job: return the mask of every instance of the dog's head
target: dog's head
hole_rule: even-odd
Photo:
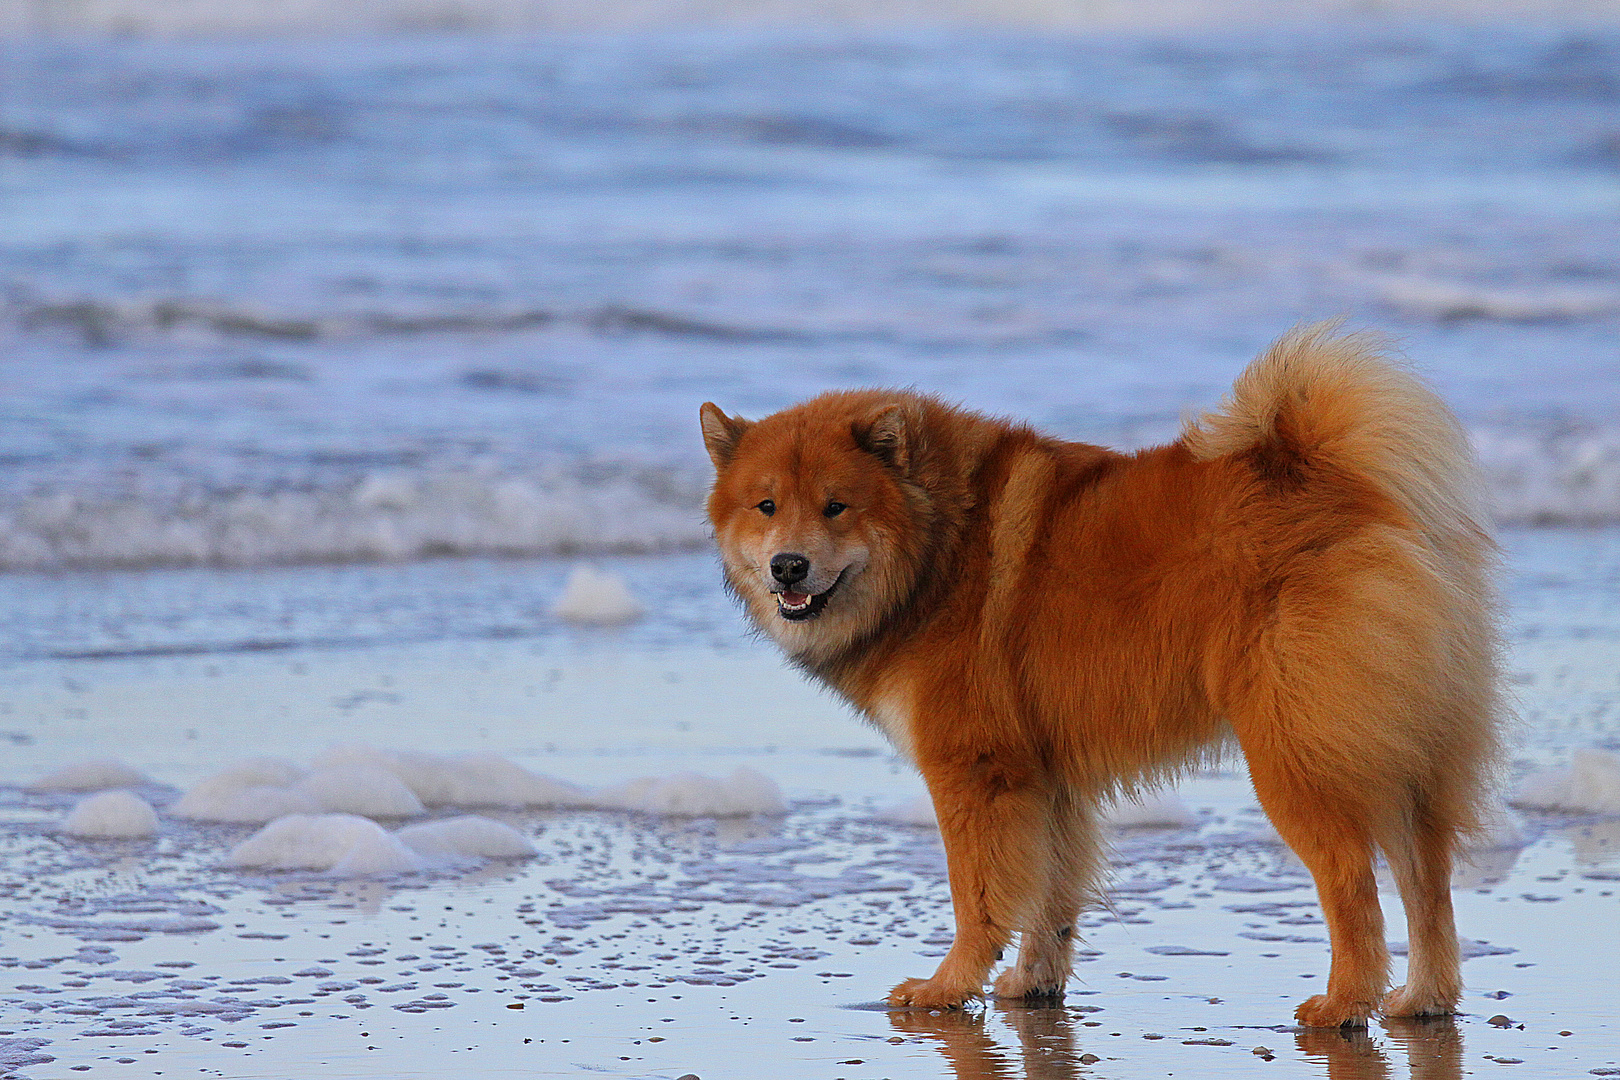
[[[896,395],[865,391],[828,394],[755,423],[727,415],[710,402],[699,413],[705,442],[718,474],[707,506],[731,589],[741,598],[756,623],[793,657],[813,664],[868,633],[903,598],[912,578],[906,555],[917,492],[905,481],[921,418],[915,403]]]

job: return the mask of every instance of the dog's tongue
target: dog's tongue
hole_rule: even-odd
[[[800,606],[807,602],[809,598],[808,594],[799,593],[791,591],[784,591],[780,595],[783,602],[788,605],[795,607]]]

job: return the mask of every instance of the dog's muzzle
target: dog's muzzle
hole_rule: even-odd
[[[813,594],[795,591],[790,587],[775,593],[778,606],[778,612],[781,617],[790,621],[801,621],[815,617],[823,611],[831,597],[841,584],[847,571],[847,567],[826,589],[819,593]]]

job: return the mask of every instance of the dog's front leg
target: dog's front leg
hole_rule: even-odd
[[[1006,754],[984,751],[967,760],[920,761],[935,806],[946,851],[957,934],[952,947],[931,978],[907,980],[893,989],[888,999],[891,1005],[954,1009],[983,996],[986,977],[1041,892],[1049,876],[1049,846],[1044,813],[1050,802],[1036,771]]]
[[[1061,783],[1054,785],[1046,813],[1049,877],[1040,900],[1022,930],[1017,960],[998,976],[994,991],[998,998],[1032,1001],[1061,998],[1071,971],[1076,923],[1084,904],[1094,896],[1094,885],[1101,860],[1093,801]]]

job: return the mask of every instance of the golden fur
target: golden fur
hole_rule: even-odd
[[[1449,884],[1461,840],[1478,827],[1478,799],[1497,752],[1498,646],[1491,576],[1496,551],[1484,528],[1475,466],[1460,427],[1435,395],[1367,338],[1316,327],[1291,332],[1247,369],[1220,410],[1188,423],[1176,442],[1130,455],[1046,437],[1022,425],[972,414],[922,394],[874,390],[830,393],[753,423],[703,405],[702,432],[718,472],[708,506],[730,588],[790,659],[878,724],[923,773],[946,847],[957,935],[933,977],[903,981],[889,996],[893,1004],[953,1008],[981,995],[990,969],[1016,932],[1020,954],[994,985],[999,997],[1060,995],[1069,974],[1074,924],[1100,873],[1096,804],[1107,795],[1174,776],[1235,736],[1264,810],[1314,876],[1333,945],[1328,986],[1295,1011],[1305,1026],[1363,1025],[1372,1012],[1406,1016],[1452,1012],[1462,990]],[[1377,850],[1389,860],[1406,906],[1411,948],[1407,984],[1386,995],[1389,965],[1373,867]]]

